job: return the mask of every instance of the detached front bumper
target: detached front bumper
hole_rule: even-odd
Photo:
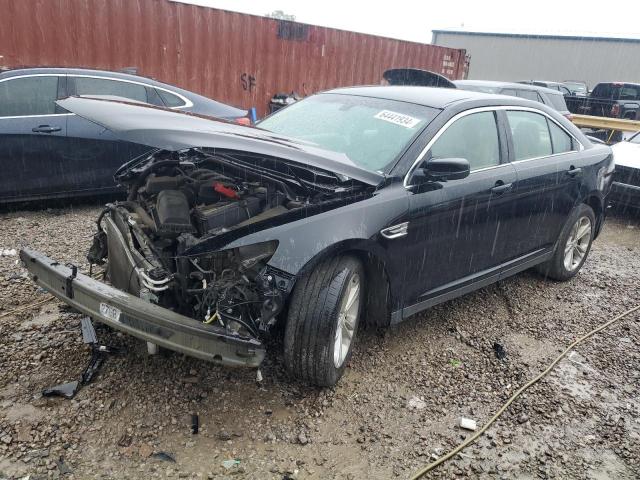
[[[231,366],[257,367],[263,360],[265,353],[264,347],[258,340],[230,335],[223,329],[214,325],[209,325],[148,302],[79,273],[73,277],[72,268],[63,265],[34,250],[26,248],[20,251],[20,256],[35,283],[39,285],[64,302],[94,319],[138,338],[190,356],[216,363]]]

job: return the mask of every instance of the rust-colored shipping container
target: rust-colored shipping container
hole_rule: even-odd
[[[384,70],[394,67],[413,67],[435,71],[453,79],[462,78],[466,51],[298,23],[161,0],[0,0],[0,66],[70,66],[117,70],[127,67],[137,67],[138,74],[154,78],[245,109],[255,105],[260,116],[266,113],[270,98],[277,93],[295,91],[302,95],[337,86],[379,83]]]

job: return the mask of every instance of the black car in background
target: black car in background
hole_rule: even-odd
[[[111,193],[120,190],[113,181],[113,173],[125,162],[149,150],[148,146],[119,141],[111,132],[56,105],[55,101],[69,96],[87,96],[119,99],[232,120],[247,122],[247,112],[179,88],[140,76],[107,71],[63,68],[29,68],[0,72],[0,164],[2,171],[0,178],[0,203],[41,199]]]
[[[546,88],[541,86],[518,83],[495,81],[471,80],[456,80],[452,82],[460,89],[496,94],[508,95],[542,103],[557,111],[566,117],[570,118],[570,113],[565,102],[563,93],[557,90]]]
[[[252,128],[110,101],[74,98],[59,101],[62,107],[106,127],[126,141],[145,143],[155,151],[122,167],[116,176],[128,189],[128,201],[109,204],[98,218],[98,230],[88,257],[91,263],[106,263],[109,286],[28,248],[19,253],[35,282],[85,314],[153,344],[221,364],[257,367],[265,356],[264,342],[278,323],[284,328],[284,363],[294,377],[319,386],[335,385],[348,364],[354,338],[363,322],[382,327],[402,321],[415,313],[533,267],[555,280],[567,280],[579,272],[602,225],[614,166],[610,147],[592,144],[568,119],[541,103],[450,88],[382,86],[337,89],[308,97],[271,115]]]

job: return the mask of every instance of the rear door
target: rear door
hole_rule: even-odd
[[[68,163],[75,173],[74,179],[75,185],[74,190],[84,193],[101,193],[118,190],[113,177],[115,172],[122,164],[151,149],[146,146],[120,141],[108,130],[79,116],[73,115],[69,117],[67,130],[68,144]],[[68,75],[70,95],[89,96],[94,95],[116,97],[137,102],[151,103],[156,97],[155,90],[142,84],[95,76]]]
[[[57,98],[66,96],[64,76],[38,74],[0,79],[0,164],[2,171],[0,178],[0,202],[15,199],[29,199],[57,193],[65,189],[66,151],[66,133],[68,116],[54,103]]]
[[[539,111],[514,109],[504,111],[510,135],[510,158],[516,170],[518,180],[515,189],[515,203],[516,213],[509,231],[509,257],[513,259],[552,248],[571,211],[578,201],[582,182],[582,164],[589,160],[581,158],[578,152],[582,147],[568,132],[552,119]]]
[[[465,113],[443,128],[424,156],[426,162],[433,158],[465,158],[470,162],[471,172],[468,178],[410,186],[410,218],[404,254],[408,261],[405,289],[405,305],[409,307],[406,315],[413,313],[411,307],[429,302],[458,288],[498,273],[497,268],[503,261],[504,232],[508,231],[513,205],[513,186],[516,180],[515,169],[507,160],[505,142],[500,134],[496,111],[490,110]],[[411,185],[411,178],[406,181]]]

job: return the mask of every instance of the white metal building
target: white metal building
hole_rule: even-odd
[[[457,30],[433,30],[432,43],[436,45],[465,49],[470,59],[468,78],[473,79],[514,81],[531,79],[555,81],[572,80],[581,80],[586,82],[591,89],[597,82],[612,81],[640,82],[640,38],[549,35],[531,35],[512,33],[494,33]]]

